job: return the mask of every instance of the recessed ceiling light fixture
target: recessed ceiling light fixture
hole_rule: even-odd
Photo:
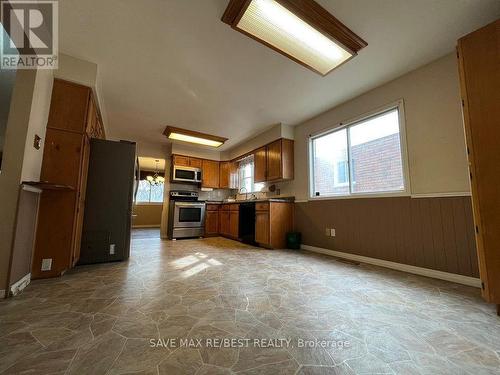
[[[313,0],[230,0],[222,19],[223,22],[228,24],[233,28],[273,49],[312,70],[324,76],[337,67],[355,56],[367,43],[348,28],[326,10]]]
[[[227,138],[212,135],[189,130],[168,126],[165,129],[163,134],[169,139],[192,143],[214,147],[218,147],[227,141]]]

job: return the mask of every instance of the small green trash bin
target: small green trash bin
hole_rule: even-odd
[[[299,232],[288,232],[286,236],[287,249],[300,249],[301,243],[301,233]]]

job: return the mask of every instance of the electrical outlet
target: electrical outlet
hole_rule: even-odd
[[[331,235],[331,231],[330,228],[326,228],[325,230],[325,234],[326,236],[330,236]]]
[[[47,259],[42,259],[41,271],[50,271],[52,266],[52,258],[45,258]]]
[[[115,253],[115,244],[110,244],[110,249],[109,247],[110,255],[114,255]]]
[[[330,235],[331,237],[335,237],[336,235],[336,230],[333,228],[331,228],[330,231]]]

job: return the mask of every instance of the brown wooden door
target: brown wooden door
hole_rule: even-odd
[[[461,83],[461,92],[464,106],[463,111],[470,166],[473,208],[476,228],[476,238],[479,262],[480,276],[483,283],[483,297],[488,301],[500,305],[500,192],[500,129],[499,125],[500,113],[500,74],[499,69],[500,47],[500,19],[460,39],[458,45],[459,66]]]
[[[172,158],[173,163],[172,164],[176,166],[183,166],[188,167],[190,166],[190,162],[189,157],[178,155],[173,155]]]
[[[219,188],[219,162],[215,161],[207,160],[203,159],[202,164],[202,187],[213,188]]]
[[[269,228],[270,224],[269,219],[269,211],[256,211],[255,230],[255,241],[260,244],[265,245],[269,245]]]
[[[229,188],[230,186],[230,162],[221,162],[220,164],[219,173],[220,177],[219,186],[221,188]]]
[[[229,211],[220,211],[220,217],[219,215],[220,225],[220,233],[225,236],[229,236],[230,231],[229,230],[230,217],[229,216]]]
[[[218,234],[219,230],[219,212],[217,211],[206,211],[205,230],[205,234],[208,235],[214,235]]]
[[[195,168],[202,168],[202,159],[195,158],[191,158],[190,156],[189,161],[189,166]]]
[[[82,134],[65,131],[52,129],[47,128],[40,180],[52,183],[68,185],[77,190],[79,181],[80,169],[80,164],[82,149]]]
[[[281,139],[267,145],[267,181],[270,181],[282,179],[282,143]]]
[[[256,150],[254,154],[254,182],[265,182],[267,174],[267,151],[265,146]]]
[[[239,236],[239,211],[230,211],[230,224],[229,233],[231,237],[237,239]]]
[[[83,133],[87,125],[87,108],[89,101],[91,91],[88,87],[58,79],[54,80],[49,116],[47,124],[47,128],[61,129]]]

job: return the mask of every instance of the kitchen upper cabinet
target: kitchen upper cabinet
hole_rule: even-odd
[[[219,174],[220,178],[219,185],[220,188],[230,188],[230,166],[231,162],[222,162],[220,163]]]
[[[254,153],[254,181],[259,182],[287,180],[294,178],[294,167],[293,140],[285,139],[280,139],[258,149]]]
[[[189,166],[193,168],[197,168],[201,169],[202,167],[202,159],[195,158],[191,158],[190,156],[189,161]]]
[[[285,139],[280,139],[267,145],[267,175],[266,180],[268,181],[289,180],[294,178],[294,167],[293,160],[294,156],[293,145],[293,140]]]
[[[208,160],[202,159],[202,187],[211,188],[219,188],[219,162],[217,161]]]
[[[499,66],[500,34],[500,19],[466,36],[458,40],[458,50],[460,81],[464,121],[469,163],[475,229],[479,268],[482,285],[482,295],[489,302],[497,304],[497,311],[500,316],[500,196],[499,192],[500,180],[500,130],[499,126],[500,112],[500,98],[499,94],[500,82]]]
[[[267,145],[256,150],[254,154],[254,182],[265,182],[267,175]]]
[[[220,162],[220,166],[219,173],[220,177],[219,186],[220,188],[237,189],[238,187],[238,167],[236,162],[228,161]]]
[[[173,165],[180,166],[189,167],[190,165],[190,158],[187,156],[176,155],[172,155],[172,159]]]
[[[89,102],[91,99],[91,91],[88,87],[58,79],[54,79],[50,110],[47,125],[48,128],[71,131],[80,133],[84,133],[94,119],[87,118],[88,107],[94,104]]]

